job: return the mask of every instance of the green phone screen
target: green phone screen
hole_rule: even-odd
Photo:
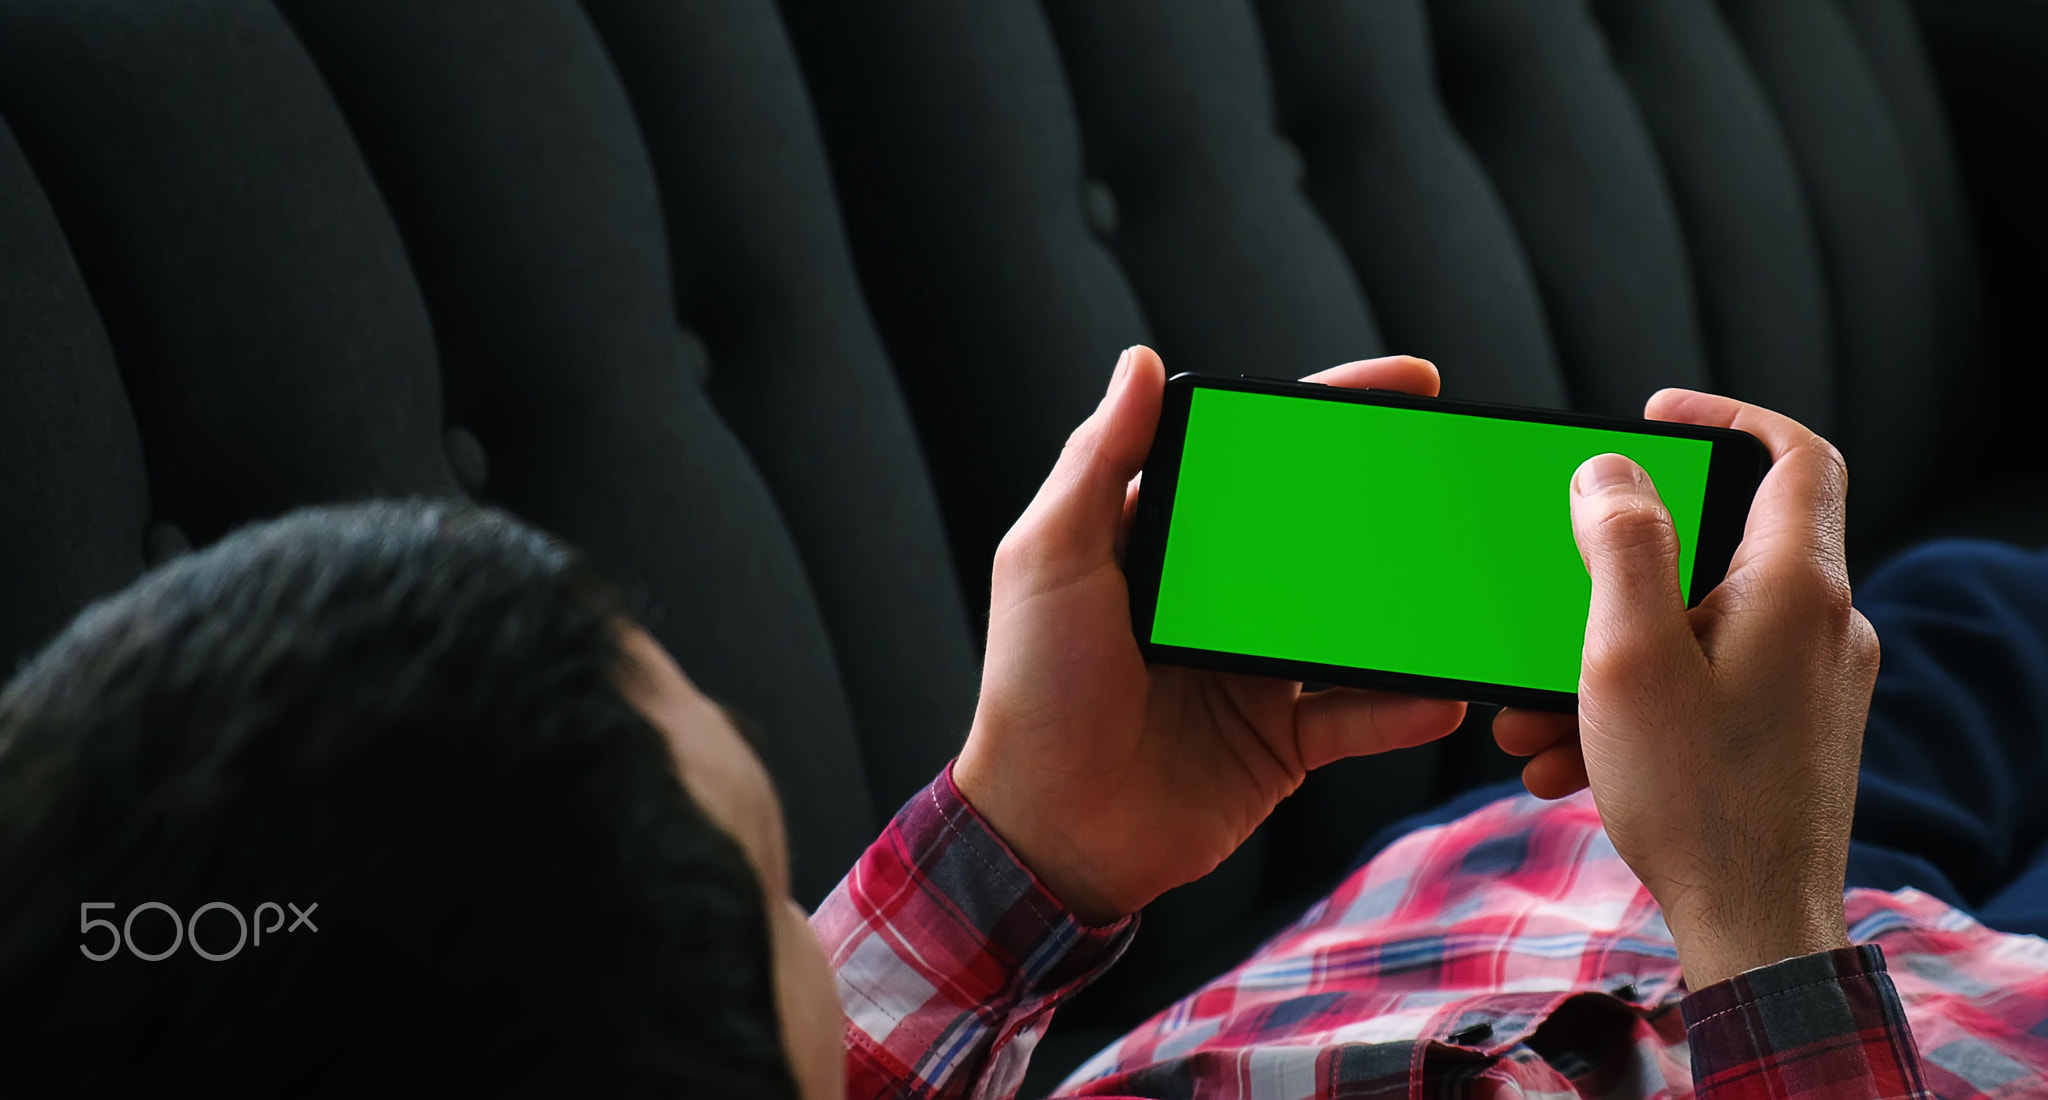
[[[1198,388],[1194,389],[1165,548],[1151,641],[1157,644],[1564,692],[1576,692],[1591,587],[1569,523],[1569,480],[1583,460],[1608,450],[1630,456],[1649,473],[1676,522],[1681,588],[1690,580],[1713,446],[1710,441],[1337,401]]]

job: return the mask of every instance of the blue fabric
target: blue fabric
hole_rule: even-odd
[[[1883,658],[1868,720],[1847,884],[1889,890],[1910,886],[1936,896],[2001,930],[2048,936],[2048,555],[1989,542],[1952,540],[1926,544],[1891,561],[1861,587],[1856,602],[1878,632]],[[1520,792],[1519,781],[1474,788],[1446,804],[1388,826],[1367,842],[1354,867],[1412,830],[1448,822],[1496,799]]]

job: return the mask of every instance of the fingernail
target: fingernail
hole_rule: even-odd
[[[1125,349],[1119,357],[1110,382],[1110,389],[1114,390],[1129,372],[1130,366],[1136,349],[1135,345]]]
[[[1593,457],[1580,466],[1573,480],[1575,490],[1581,495],[1593,495],[1615,489],[1634,489],[1641,484],[1641,470],[1635,463],[1618,454],[1608,453]]]

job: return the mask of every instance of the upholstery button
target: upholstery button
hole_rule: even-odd
[[[694,331],[686,327],[676,329],[679,348],[678,354],[685,374],[694,385],[703,386],[709,379],[711,368],[711,353],[701,337]]]
[[[156,522],[146,531],[144,544],[145,560],[149,566],[154,567],[170,561],[190,551],[191,547],[189,540],[180,527],[168,522]]]
[[[1297,188],[1306,184],[1307,166],[1297,146],[1292,142],[1281,138],[1277,144],[1283,172],[1286,178]]]
[[[1083,210],[1088,222],[1097,235],[1105,238],[1115,235],[1120,225],[1120,211],[1114,194],[1106,183],[1098,179],[1089,179],[1083,187]]]
[[[444,450],[448,464],[459,485],[467,492],[474,494],[482,490],[488,478],[488,461],[481,443],[473,433],[461,426],[452,426],[444,433]]]

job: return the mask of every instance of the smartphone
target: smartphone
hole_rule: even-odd
[[[1574,711],[1591,589],[1570,523],[1569,480],[1583,460],[1605,451],[1625,454],[1646,469],[1672,516],[1678,535],[1680,588],[1693,605],[1723,579],[1770,456],[1754,436],[1735,430],[1474,403],[1304,383],[1180,374],[1167,382],[1162,417],[1144,471],[1126,562],[1134,631],[1148,660],[1167,664],[1551,710]]]

